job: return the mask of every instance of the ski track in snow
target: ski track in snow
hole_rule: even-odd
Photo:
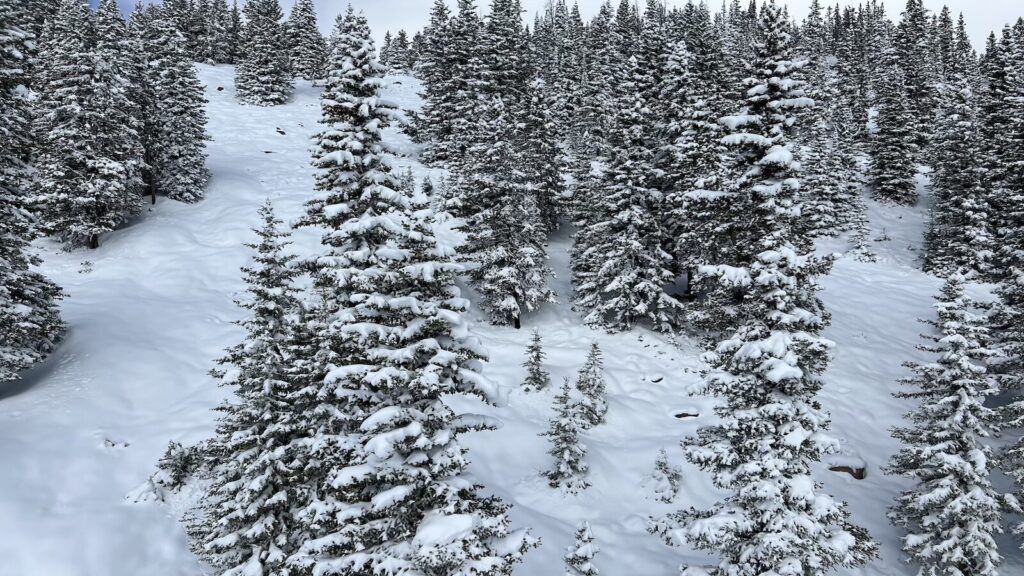
[[[292,104],[266,110],[235,104],[230,67],[199,67],[210,98],[210,161],[213,177],[206,200],[191,207],[162,199],[132,224],[106,237],[100,250],[65,253],[48,240],[37,243],[45,258],[44,271],[69,292],[62,311],[70,327],[66,343],[46,362],[0,392],[0,576],[191,576],[206,573],[189,549],[177,511],[155,503],[131,504],[124,496],[147,480],[170,439],[193,444],[210,436],[215,420],[213,409],[228,393],[205,375],[224,348],[236,343],[242,331],[231,323],[243,315],[231,300],[244,288],[238,268],[246,264],[259,205],[269,196],[282,219],[295,220],[314,185],[308,150],[319,116],[318,90],[300,82]],[[502,385],[506,400],[498,408],[459,398],[456,409],[496,416],[505,423],[501,430],[464,436],[475,479],[513,506],[511,514],[516,526],[530,526],[543,541],[516,572],[521,575],[560,574],[563,555],[580,520],[590,520],[600,551],[595,562],[605,576],[675,575],[679,563],[709,563],[704,554],[666,545],[646,532],[647,519],[680,508],[708,506],[718,495],[706,475],[684,461],[678,441],[710,420],[714,399],[687,395],[702,369],[699,346],[684,338],[674,340],[643,330],[611,335],[583,327],[568,305],[568,231],[554,236],[549,249],[561,302],[525,317],[523,330],[489,327],[478,307],[470,313],[492,356],[485,373]],[[920,272],[916,263],[924,223],[922,210],[870,207],[874,238],[890,237],[872,244],[880,262],[867,264],[843,257],[822,285],[834,322],[826,335],[838,345],[823,397],[848,456],[866,461],[869,476],[862,482],[819,466],[818,477],[827,491],[849,502],[856,522],[867,527],[882,544],[882,558],[866,568],[839,573],[884,576],[914,575],[899,551],[899,532],[888,525],[884,511],[907,482],[883,475],[879,468],[898,447],[888,433],[910,406],[892,398],[905,361],[925,358],[915,347],[940,281]],[[592,487],[570,497],[548,487],[540,472],[550,464],[546,431],[557,386],[580,367],[591,341],[598,340],[604,353],[610,405],[607,422],[586,435]],[[524,376],[525,348],[534,325],[540,328],[554,386],[542,393],[525,394],[516,389]],[[662,446],[683,470],[682,488],[674,504],[657,503],[645,481]],[[417,147],[392,127],[387,138],[419,178],[441,175],[414,162]],[[405,109],[418,106],[416,79],[395,77],[387,95]],[[1024,573],[1024,563],[1010,538],[1001,539],[1008,562],[1003,574]],[[318,233],[299,229],[293,250],[301,254],[317,249]],[[824,241],[823,249],[842,251],[844,242]],[[678,412],[700,413],[700,418],[676,419]]]

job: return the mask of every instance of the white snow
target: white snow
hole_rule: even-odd
[[[146,482],[171,439],[189,444],[209,437],[217,414],[211,411],[229,392],[206,374],[225,347],[235,344],[242,333],[231,322],[244,314],[231,301],[243,287],[238,269],[247,262],[258,206],[269,196],[283,219],[296,219],[314,189],[308,139],[319,129],[317,90],[301,82],[291,104],[269,109],[243,107],[234,102],[231,67],[200,67],[210,100],[210,163],[214,176],[206,200],[194,207],[163,200],[128,227],[109,235],[100,250],[66,253],[50,242],[39,242],[47,274],[69,291],[62,311],[71,328],[67,340],[48,362],[0,391],[0,576],[191,576],[207,573],[190,552],[176,511],[157,501],[136,502],[125,497]],[[718,497],[707,475],[685,462],[678,442],[712,419],[714,399],[687,395],[705,366],[697,343],[640,331],[611,335],[587,329],[565,304],[546,306],[524,319],[524,330],[490,327],[476,306],[469,329],[480,336],[491,353],[485,374],[498,386],[499,408],[460,398],[454,408],[476,415],[466,421],[499,429],[464,435],[474,478],[511,505],[515,526],[528,526],[544,541],[517,571],[521,576],[553,573],[581,521],[589,521],[601,552],[595,563],[605,576],[675,574],[678,564],[710,565],[713,559],[686,549],[668,547],[646,531],[648,519],[681,508],[706,506]],[[910,405],[892,397],[906,361],[928,359],[916,346],[940,284],[917,267],[925,210],[872,206],[872,221],[878,264],[842,257],[822,285],[834,322],[825,336],[837,344],[823,397],[845,460],[868,466],[868,477],[861,481],[819,465],[814,474],[828,492],[850,503],[854,519],[882,542],[882,559],[846,575],[911,576],[915,571],[899,553],[899,532],[889,526],[884,513],[905,483],[878,470],[898,447],[888,432]],[[593,339],[604,350],[609,406],[607,421],[586,434],[591,487],[572,497],[550,488],[539,472],[550,465],[544,438],[557,385],[542,393],[523,394],[525,349],[534,326],[540,327],[553,384],[577,372]],[[682,485],[674,504],[660,504],[643,485],[662,447],[682,470]],[[549,246],[561,302],[569,301],[568,267],[569,230],[555,236]],[[438,543],[469,526],[471,519],[448,515],[422,525],[420,543]],[[386,96],[405,108],[417,106],[417,81],[393,77]],[[1024,561],[1011,538],[1003,538],[1004,574],[1024,573]],[[320,241],[313,231],[298,230],[294,250],[307,253]],[[388,141],[402,152],[415,155],[416,147],[392,127]],[[848,242],[841,238],[821,245],[822,253],[844,252]],[[430,173],[410,159],[417,181]],[[383,453],[392,439],[380,439]]]

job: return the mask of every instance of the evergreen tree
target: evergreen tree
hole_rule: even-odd
[[[552,488],[559,488],[568,493],[575,493],[585,489],[591,484],[585,479],[589,469],[585,460],[587,448],[580,441],[580,435],[587,427],[584,414],[581,409],[582,398],[581,391],[566,377],[560,392],[555,399],[555,415],[550,422],[549,429],[543,435],[549,437],[552,445],[548,453],[554,458],[555,463],[550,469],[544,472]]]
[[[92,37],[93,25],[87,4],[80,0],[62,0],[59,11],[48,27],[42,43],[41,60],[47,62],[37,79],[38,98],[36,102],[35,131],[38,136],[38,200],[43,230],[73,244],[98,248],[101,234],[111,231],[129,216],[142,208],[139,190],[133,179],[138,173],[136,150],[130,145],[136,137],[130,124],[130,105],[126,102],[124,78],[118,75],[114,59],[115,49],[108,45],[102,50],[97,49]]]
[[[760,14],[761,39],[757,45],[757,60],[745,85],[747,96],[742,114],[722,120],[734,130],[725,143],[737,147],[738,192],[748,194],[751,207],[747,222],[761,236],[753,247],[758,251],[746,266],[706,266],[701,273],[716,278],[730,289],[745,289],[735,331],[705,356],[713,366],[705,376],[703,390],[725,399],[716,410],[721,422],[704,427],[684,443],[689,460],[710,473],[716,485],[730,494],[710,509],[680,511],[652,529],[671,540],[670,532],[682,536],[692,547],[718,554],[718,565],[708,570],[689,568],[683,574],[746,576],[786,572],[824,574],[836,568],[861,565],[876,554],[876,546],[865,531],[849,522],[846,506],[823,493],[811,476],[811,464],[839,448],[827,435],[828,418],[817,400],[831,344],[819,336],[829,319],[815,293],[815,277],[827,270],[827,263],[797,252],[793,223],[798,213],[792,209],[799,186],[797,164],[787,142],[787,129],[795,126],[795,113],[807,106],[786,18],[774,3],[768,3]]]
[[[915,179],[916,168],[914,162],[916,147],[914,141],[913,125],[907,121],[913,115],[908,109],[903,73],[899,64],[899,54],[895,49],[888,49],[881,59],[884,73],[878,101],[877,132],[875,136],[872,153],[873,161],[873,196],[878,200],[890,203],[912,205],[916,203],[918,198]]]
[[[565,576],[598,576],[599,571],[593,562],[600,549],[596,544],[589,523],[584,521],[577,530],[575,544],[567,549],[567,553],[564,558],[566,566]]]
[[[229,349],[212,375],[234,391],[235,399],[220,406],[222,414],[209,453],[214,464],[201,522],[190,531],[200,553],[225,574],[287,575],[286,559],[297,551],[306,528],[295,518],[295,507],[309,498],[311,487],[294,481],[304,469],[306,434],[302,403],[295,400],[296,383],[289,380],[288,368],[291,358],[288,348],[299,305],[295,281],[298,269],[293,265],[294,257],[286,253],[288,238],[268,201],[260,208],[261,226],[255,230],[259,242],[246,245],[257,252],[252,265],[243,269],[247,285],[247,296],[237,304],[252,314],[241,323],[246,332],[245,341]]]
[[[287,50],[281,50],[286,45],[286,36],[282,24],[283,14],[278,0],[250,0],[245,5],[244,11],[247,21],[244,44],[236,70],[236,90],[238,97],[243,103],[258,106],[272,106],[286,103],[291,97],[293,90],[292,77],[289,67]]]
[[[565,159],[561,146],[561,134],[560,127],[555,119],[556,105],[554,91],[541,79],[537,79],[529,85],[528,102],[521,130],[522,146],[526,156],[525,176],[533,191],[539,214],[546,232],[552,232],[558,229],[565,186],[563,179]]]
[[[554,295],[547,282],[552,273],[547,264],[544,226],[536,200],[519,169],[512,122],[501,99],[494,96],[478,121],[481,133],[489,135],[487,139],[481,138],[469,151],[467,163],[457,173],[460,179],[457,185],[462,214],[466,216],[467,241],[464,250],[464,259],[475,264],[470,273],[471,283],[482,295],[492,323],[519,326],[523,314],[537,309],[541,303],[554,301]]]
[[[661,448],[655,462],[655,470],[651,477],[654,495],[657,500],[664,503],[672,503],[675,499],[678,493],[682,477],[682,472],[680,467],[670,464],[668,458],[667,452]]]
[[[995,412],[984,405],[987,398],[999,391],[984,362],[995,356],[984,315],[977,312],[971,299],[964,294],[964,278],[956,273],[947,280],[937,305],[938,319],[927,322],[939,330],[939,335],[927,337],[937,345],[920,347],[938,356],[935,362],[910,365],[916,376],[903,382],[914,390],[897,395],[922,402],[908,415],[911,425],[897,429],[893,435],[907,445],[892,460],[891,472],[916,480],[918,484],[898,498],[890,516],[893,522],[908,529],[903,549],[920,568],[919,573],[931,576],[996,576],[1001,559],[994,536],[1002,533],[1001,516],[1007,502],[993,487],[989,478],[992,455],[986,442],[995,424]]]
[[[237,0],[234,0],[230,11],[228,14],[225,35],[226,64],[238,64],[241,60],[243,49],[243,29],[242,14],[239,8]]]
[[[535,329],[533,332],[531,342],[527,349],[527,362],[523,365],[528,369],[528,374],[523,386],[524,390],[529,391],[538,391],[546,389],[550,384],[550,374],[543,367],[543,361],[546,356],[542,347],[541,337],[539,331]]]
[[[586,429],[604,423],[608,408],[606,397],[606,385],[604,377],[602,352],[596,341],[591,344],[585,363],[578,372],[576,387],[580,394],[580,414]]]
[[[136,85],[142,81],[138,66],[138,43],[130,36],[117,0],[101,0],[95,15],[95,44],[94,51],[97,59],[93,82],[94,86],[107,88],[91,97],[105,100],[104,118],[113,125],[108,129],[113,133],[120,129],[120,134],[111,137],[110,148],[111,158],[123,166],[125,178],[125,214],[140,211],[139,200],[143,187],[142,173],[145,165],[142,133],[144,126],[142,103],[133,97],[140,88]]]
[[[319,79],[323,76],[323,69],[327,54],[327,47],[326,42],[319,30],[317,22],[317,17],[312,0],[298,0],[292,10],[286,28],[288,41],[291,71],[295,76],[311,81]]]
[[[457,436],[464,431],[485,428],[486,424],[456,415],[441,398],[454,394],[493,397],[494,389],[479,373],[483,349],[466,331],[467,301],[460,297],[454,278],[460,268],[452,263],[453,251],[434,237],[424,198],[411,198],[401,191],[390,167],[392,154],[381,142],[381,132],[395,112],[379,97],[384,78],[365,19],[350,9],[342,20],[322,102],[324,128],[314,149],[318,194],[308,205],[304,223],[324,228],[324,254],[313,262],[318,285],[324,293],[324,321],[316,333],[324,364],[309,425],[321,439],[311,452],[318,461],[318,493],[300,512],[311,533],[290,564],[298,573],[392,575],[411,573],[509,575],[533,540],[524,531],[511,531],[506,508],[497,498],[479,495],[479,488],[465,478],[466,458]],[[462,527],[457,534],[450,531],[452,524]]]
[[[990,225],[988,198],[989,192],[985,186],[981,163],[975,151],[982,148],[975,94],[965,78],[953,84],[943,86],[939,96],[944,108],[941,125],[937,131],[935,172],[932,178],[935,202],[931,212],[931,222],[926,238],[925,270],[947,276],[958,271],[971,272],[983,278],[988,274],[994,256],[993,235]]]
[[[152,141],[151,168],[155,175],[156,188],[171,199],[191,203],[204,199],[209,173],[206,164],[205,141],[209,139],[206,130],[207,118],[205,108],[207,101],[196,71],[185,50],[183,40],[163,11],[158,11],[146,28],[143,38],[148,66],[148,81],[155,94],[154,135]]]
[[[648,321],[658,330],[671,330],[682,304],[666,292],[664,287],[674,280],[671,255],[666,251],[659,218],[663,197],[653,186],[651,175],[654,154],[648,140],[651,129],[647,116],[647,103],[640,88],[643,84],[642,64],[634,57],[630,61],[631,80],[624,84],[616,103],[614,147],[587,225],[577,233],[573,250],[573,267],[577,306],[587,310],[586,323],[616,330],[629,330],[639,322]]]
[[[53,350],[62,337],[63,327],[56,304],[62,295],[61,289],[31,268],[40,264],[38,257],[31,253],[29,244],[34,235],[34,221],[29,209],[29,173],[24,160],[31,141],[31,118],[26,86],[27,78],[25,66],[28,55],[27,44],[32,42],[31,12],[21,9],[21,0],[0,0],[0,109],[4,110],[0,117],[0,334],[4,335],[0,345],[0,383],[17,378],[19,372],[37,363]]]

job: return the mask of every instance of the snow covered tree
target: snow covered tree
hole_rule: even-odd
[[[304,418],[304,406],[294,398],[298,383],[289,380],[288,367],[291,359],[288,348],[299,305],[295,280],[298,273],[293,256],[286,253],[288,238],[269,201],[260,208],[261,226],[255,230],[259,242],[246,245],[256,252],[253,264],[243,269],[247,287],[246,296],[237,303],[252,314],[239,324],[247,331],[245,341],[229,349],[211,375],[234,389],[234,399],[222,405],[216,435],[207,450],[212,472],[207,497],[203,499],[201,521],[190,529],[198,552],[225,574],[287,575],[285,561],[296,552],[307,529],[295,518],[295,508],[310,498],[313,486],[296,481],[304,467],[308,431]]]
[[[585,479],[589,469],[585,460],[587,449],[580,441],[580,436],[587,428],[586,416],[582,410],[582,393],[570,378],[566,378],[560,392],[555,399],[555,416],[551,419],[548,431],[541,435],[549,437],[552,446],[548,453],[554,458],[554,465],[543,473],[552,488],[559,488],[568,493],[575,493],[585,489],[591,484]]]
[[[646,111],[648,105],[640,88],[643,84],[643,65],[634,57],[629,63],[630,76],[621,89],[617,101],[610,164],[603,176],[587,226],[577,232],[573,252],[573,268],[577,306],[587,311],[585,321],[592,325],[600,325],[615,330],[627,330],[644,321],[650,322],[655,329],[668,331],[673,327],[683,305],[664,290],[676,277],[672,270],[672,256],[666,250],[659,215],[663,205],[663,198],[651,179],[654,152],[649,143],[651,128]]]
[[[451,395],[474,395],[493,399],[494,388],[480,373],[484,350],[466,329],[467,300],[461,298],[454,280],[461,267],[452,262],[454,251],[434,237],[425,198],[404,194],[391,170],[392,154],[381,141],[381,132],[395,112],[379,95],[384,80],[367,23],[350,8],[341,22],[322,100],[324,129],[313,152],[318,172],[316,197],[308,204],[304,223],[324,229],[324,253],[312,261],[318,288],[322,291],[325,320],[313,336],[325,352],[324,369],[308,425],[320,439],[312,448],[320,490],[299,512],[310,533],[290,564],[297,573],[398,575],[406,573],[508,575],[533,541],[524,530],[510,530],[506,506],[495,497],[486,497],[465,477],[466,459],[458,434],[489,427],[483,418],[456,415],[442,399]]]
[[[550,233],[558,229],[561,210],[561,203],[565,188],[563,177],[565,165],[565,156],[561,148],[561,130],[555,119],[557,108],[554,91],[541,79],[536,79],[530,84],[527,94],[528,99],[521,130],[522,147],[526,156],[526,178],[533,191],[538,210],[546,231]]]
[[[138,43],[130,37],[117,0],[101,0],[95,15],[95,44],[94,51],[97,61],[93,82],[94,86],[110,87],[91,98],[107,100],[104,115],[106,120],[120,127],[120,134],[110,140],[111,157],[123,166],[125,177],[125,213],[131,213],[140,210],[139,199],[143,186],[144,153],[141,133],[144,127],[142,104],[131,97],[138,88],[134,85],[142,80],[137,74]],[[111,132],[118,131],[117,127],[111,126]]]
[[[46,62],[38,76],[36,85],[39,95],[35,103],[35,132],[38,136],[37,184],[42,230],[72,244],[98,248],[101,235],[112,230],[141,208],[141,199],[135,178],[139,175],[135,148],[128,146],[136,136],[130,123],[131,106],[126,100],[124,78],[119,75],[114,58],[117,49],[109,44],[102,50],[96,46],[90,34],[92,23],[87,3],[80,0],[62,0],[55,18],[48,27],[41,46],[41,60]]]
[[[19,372],[42,360],[60,341],[64,329],[56,304],[63,294],[59,288],[32,268],[41,262],[32,252],[29,244],[34,235],[34,221],[29,209],[30,204],[28,167],[24,161],[24,154],[29,149],[31,140],[31,121],[24,65],[28,54],[24,43],[31,42],[31,13],[20,9],[21,0],[0,0],[0,110],[4,110],[0,117],[0,335],[0,383],[17,378]]]
[[[687,275],[686,296],[691,296],[689,283],[700,263],[716,260],[716,251],[722,248],[710,240],[714,238],[719,216],[725,212],[718,210],[723,196],[719,191],[723,174],[721,137],[723,128],[716,122],[719,115],[716,110],[722,106],[714,83],[720,73],[708,48],[704,50],[703,62],[690,52],[687,41],[679,40],[670,46],[664,76],[661,80],[660,98],[665,102],[665,114],[658,128],[661,142],[654,165],[662,180],[667,183],[662,220],[668,252],[672,254],[674,272]]]
[[[244,11],[246,18],[245,40],[236,70],[236,90],[238,97],[243,103],[258,106],[272,106],[287,103],[293,92],[292,76],[289,66],[285,32],[282,24],[283,14],[278,0],[250,0],[245,4]]]
[[[244,27],[242,17],[242,12],[239,8],[237,0],[234,0],[228,15],[225,34],[226,50],[226,63],[231,64],[237,64],[240,62],[243,49],[243,35]]]
[[[523,386],[524,390],[529,391],[538,391],[546,389],[550,384],[550,374],[543,367],[543,362],[545,355],[542,346],[542,341],[539,331],[535,329],[532,334],[531,342],[527,349],[528,361],[523,365],[528,369],[528,374]]]
[[[553,275],[547,263],[545,229],[535,197],[524,180],[515,147],[513,122],[500,98],[494,97],[488,103],[479,122],[481,133],[490,135],[487,139],[481,138],[469,151],[466,162],[457,172],[458,179],[456,183],[467,237],[462,257],[474,265],[469,274],[472,285],[481,293],[492,323],[519,327],[522,315],[538,308],[541,303],[554,301],[554,295],[548,285],[548,278]]]
[[[701,428],[683,444],[689,461],[711,473],[715,485],[729,494],[709,509],[679,511],[652,529],[671,541],[674,533],[696,548],[718,554],[718,564],[711,568],[687,567],[684,575],[753,576],[772,573],[824,574],[837,568],[861,565],[876,554],[876,547],[865,530],[850,523],[846,505],[823,493],[811,475],[811,465],[839,447],[827,434],[828,418],[817,400],[832,344],[819,336],[829,318],[816,294],[815,277],[828,269],[828,263],[798,252],[794,244],[795,196],[799,188],[798,169],[786,133],[795,126],[796,113],[810,105],[797,72],[803,64],[792,56],[793,42],[786,17],[774,3],[766,4],[760,14],[761,33],[751,77],[744,82],[746,98],[742,113],[722,120],[732,131],[725,144],[735,147],[738,180],[734,193],[748,195],[748,226],[758,233],[751,262],[741,265],[704,266],[700,272],[721,282],[726,288],[746,291],[739,308],[735,330],[704,357],[711,365],[701,390],[724,399],[715,410],[721,421]]]
[[[878,127],[872,147],[873,173],[873,197],[880,201],[897,204],[914,205],[917,201],[915,156],[917,148],[914,140],[912,112],[908,109],[906,89],[903,74],[898,58],[898,51],[889,48],[882,56],[883,80],[879,89],[877,122]]]
[[[594,564],[594,560],[600,549],[594,541],[594,537],[588,522],[583,521],[577,530],[575,544],[567,549],[567,553],[564,557],[566,568],[565,576],[597,576],[600,572]]]
[[[291,70],[295,76],[312,81],[322,78],[324,65],[327,58],[327,47],[326,42],[318,27],[316,12],[312,0],[298,0],[291,11],[286,27]]]
[[[994,537],[1002,533],[1001,516],[1003,510],[1020,510],[994,490],[990,480],[992,453],[986,442],[996,424],[996,413],[985,405],[986,399],[1000,390],[984,364],[995,355],[984,314],[976,310],[974,302],[964,294],[964,277],[954,273],[947,281],[937,303],[938,319],[927,322],[939,330],[939,335],[927,336],[935,345],[920,348],[939,357],[934,362],[910,365],[916,375],[904,381],[912,390],[897,396],[921,402],[908,416],[911,425],[895,429],[894,436],[906,444],[893,458],[889,471],[918,481],[915,487],[899,496],[889,516],[895,524],[907,528],[909,532],[903,539],[903,548],[912,561],[920,565],[919,574],[931,576],[995,576],[1002,559]]]
[[[995,250],[987,188],[980,159],[975,152],[982,148],[975,94],[967,79],[962,79],[955,84],[943,86],[938,99],[943,103],[944,113],[941,124],[936,132],[936,155],[935,170],[932,178],[935,202],[931,212],[931,221],[926,237],[925,270],[945,276],[960,271],[973,273],[982,278],[986,278],[995,255]]]
[[[581,397],[579,401],[580,405],[581,416],[587,429],[588,428],[604,423],[608,408],[606,396],[606,385],[604,377],[602,353],[599,344],[595,341],[591,345],[585,362],[578,373],[576,386],[580,393]]]
[[[209,175],[206,165],[205,143],[209,138],[206,132],[207,118],[205,108],[207,101],[196,71],[185,50],[182,38],[164,12],[158,10],[142,34],[147,61],[148,82],[154,93],[156,111],[152,119],[155,134],[151,141],[150,168],[155,176],[156,188],[171,199],[190,203],[199,201],[204,198]]]
[[[672,503],[675,499],[679,490],[682,478],[682,471],[680,467],[670,464],[666,450],[661,448],[655,462],[655,469],[650,479],[652,484],[655,499],[664,503]]]

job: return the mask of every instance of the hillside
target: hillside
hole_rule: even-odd
[[[269,197],[283,220],[297,218],[313,186],[308,147],[319,117],[318,90],[303,82],[290,105],[266,109],[240,106],[234,99],[232,67],[200,67],[209,98],[211,183],[206,201],[193,206],[162,200],[136,222],[108,236],[100,250],[65,252],[49,241],[39,241],[47,275],[68,290],[62,313],[70,328],[66,343],[45,363],[0,391],[0,454],[6,474],[0,474],[0,576],[186,576],[203,572],[188,548],[176,507],[126,499],[152,472],[169,439],[191,444],[210,436],[216,414],[210,410],[228,394],[205,375],[223,349],[239,340],[240,330],[231,323],[243,314],[231,300],[244,287],[238,270],[251,255],[242,243],[250,240],[259,205]],[[568,232],[553,238],[549,251],[561,302],[524,319],[524,330],[490,327],[474,308],[475,329],[492,354],[485,373],[502,386],[505,400],[500,407],[458,406],[500,418],[503,429],[466,437],[472,472],[482,485],[511,504],[514,523],[530,527],[543,541],[516,573],[526,576],[560,575],[562,554],[580,520],[589,519],[602,550],[597,562],[604,576],[669,575],[688,557],[685,549],[668,547],[645,531],[647,519],[681,507],[708,505],[714,495],[708,476],[685,463],[678,442],[709,418],[714,399],[687,395],[702,368],[698,343],[639,330],[617,335],[586,329],[568,305]],[[876,264],[843,257],[824,281],[823,299],[834,317],[826,336],[837,344],[823,399],[848,456],[840,464],[863,462],[869,473],[863,481],[822,468],[817,475],[830,493],[850,502],[854,519],[882,543],[881,559],[854,574],[895,576],[915,573],[903,562],[897,535],[884,513],[904,483],[879,471],[897,445],[888,433],[908,406],[892,397],[907,360],[921,359],[918,318],[927,318],[940,281],[919,271],[916,260],[923,227],[923,210],[871,206]],[[593,339],[604,349],[610,396],[609,421],[586,438],[593,487],[569,498],[549,488],[538,472],[548,465],[547,440],[537,435],[546,429],[555,390],[529,396],[519,391],[526,343],[534,326],[543,334],[554,383],[576,371]],[[662,447],[684,471],[683,487],[674,505],[657,503],[644,481]],[[406,109],[418,106],[416,79],[392,76],[388,95]],[[428,172],[414,160],[418,149],[393,128],[389,136],[420,178]],[[319,242],[315,231],[298,230],[294,250],[305,254]],[[1006,575],[1024,570],[1019,551],[1008,539]],[[845,238],[823,243],[822,251],[845,251]],[[696,418],[676,418],[682,412],[701,414]]]

